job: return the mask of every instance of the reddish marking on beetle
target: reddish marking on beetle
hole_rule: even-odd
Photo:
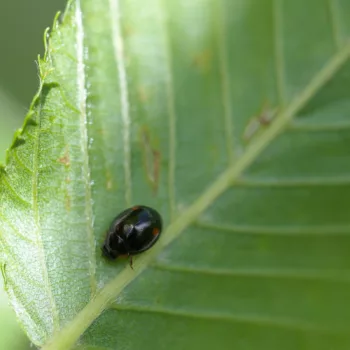
[[[160,231],[159,230],[158,228],[154,228],[152,232],[153,235],[156,236],[158,235]]]
[[[139,209],[139,206],[136,206],[132,207],[132,210],[134,211]]]

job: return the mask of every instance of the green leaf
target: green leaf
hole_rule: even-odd
[[[21,132],[17,134],[8,155],[6,167],[1,175],[0,224],[6,286],[16,312],[32,341],[46,349],[68,349],[76,344],[80,349],[286,349],[348,349],[350,345],[350,273],[350,179],[350,92],[349,3],[344,0],[281,1],[163,0],[70,1],[61,25],[54,22],[45,57],[40,62],[41,85]],[[165,227],[161,240],[149,251],[135,258],[134,271],[121,259],[112,263],[102,258],[100,249],[108,226],[117,213],[134,204],[145,204],[157,208],[163,215]]]

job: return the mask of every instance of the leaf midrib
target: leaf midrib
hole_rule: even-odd
[[[91,324],[124,289],[130,283],[141,273],[145,270],[159,253],[183,232],[201,213],[213,203],[215,199],[229,188],[233,183],[254,161],[283,130],[293,118],[305,105],[327,82],[342,66],[348,59],[350,55],[350,45],[348,44],[335,54],[329,61],[314,77],[301,93],[295,98],[291,102],[284,110],[280,111],[271,125],[258,137],[248,146],[246,152],[238,159],[236,163],[223,172],[203,193],[195,202],[174,221],[169,225],[158,245],[148,252],[136,259],[133,271],[128,266],[117,275],[112,281],[105,285],[76,317],[75,319],[53,337],[42,350],[65,350],[74,345],[79,338]]]
[[[159,306],[154,306],[149,307],[142,305],[135,306],[130,304],[126,305],[117,304],[119,305],[112,305],[108,310],[135,312],[149,313],[166,315],[172,317],[176,316],[180,317],[196,319],[201,319],[214,321],[222,321],[234,324],[241,323],[250,324],[258,324],[286,330],[322,332],[324,334],[343,334],[344,332],[338,330],[337,328],[333,329],[329,329],[328,327],[316,326],[312,323],[299,320],[298,322],[292,319],[281,316],[277,318],[265,316],[261,316],[253,313],[238,313],[232,314],[224,312],[213,312],[211,311],[201,312],[190,310],[174,308],[163,308]]]

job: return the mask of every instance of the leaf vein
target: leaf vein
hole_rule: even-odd
[[[4,183],[9,191],[17,200],[21,202],[26,206],[32,207],[31,206],[33,205],[29,201],[20,196],[13,187],[9,181],[8,176],[5,176],[5,174],[2,178]]]
[[[277,317],[245,313],[239,313],[209,312],[211,311],[204,312],[200,312],[193,310],[188,310],[184,308],[180,309],[181,308],[176,309],[160,307],[146,307],[138,305],[137,306],[128,304],[118,304],[114,303],[110,305],[109,309],[117,311],[123,311],[140,312],[160,314],[169,316],[199,319],[220,321],[236,323],[241,323],[254,324],[263,327],[272,327],[286,329],[305,331],[321,331],[327,333],[339,333],[339,331],[335,330],[308,322],[303,322],[297,319],[291,319],[283,317]]]
[[[153,268],[165,271],[184,273],[190,273],[215,276],[236,277],[247,277],[280,279],[293,280],[297,279],[304,280],[313,280],[329,282],[335,282],[350,283],[350,271],[336,270],[327,271],[320,269],[295,269],[287,268],[273,269],[268,267],[266,268],[256,268],[252,267],[231,269],[227,268],[216,268],[210,267],[189,265],[191,266],[169,264],[167,263],[157,262],[151,265]]]
[[[339,48],[341,48],[342,41],[341,39],[340,32],[339,17],[337,16],[338,8],[337,0],[328,0],[328,9],[331,28],[335,49],[339,50]]]
[[[163,15],[161,19],[162,32],[164,33],[164,49],[166,65],[166,91],[167,113],[168,117],[169,139],[169,154],[168,177],[168,193],[169,199],[170,219],[173,220],[175,215],[176,209],[175,186],[176,151],[176,117],[175,102],[174,83],[172,69],[172,55],[169,37],[170,37],[167,23],[167,19],[163,0],[159,0],[159,6],[162,11]]]
[[[341,176],[319,177],[311,176],[309,177],[281,178],[258,178],[242,177],[236,182],[235,186],[244,187],[291,187],[330,186],[342,186],[350,184],[350,176]]]
[[[124,165],[125,187],[125,199],[127,206],[131,206],[132,200],[132,189],[131,166],[130,132],[131,124],[129,106],[128,87],[124,53],[124,44],[121,31],[119,0],[109,0],[110,14],[112,33],[112,42],[114,50],[114,56],[118,73],[120,91],[121,113],[123,124],[123,134],[124,156]]]
[[[225,19],[223,13],[223,7],[222,0],[217,0],[217,18],[216,20],[217,32],[218,50],[220,75],[222,103],[224,111],[223,116],[224,114],[225,135],[227,152],[228,160],[228,165],[232,165],[234,160],[234,145],[232,116],[232,112],[230,98],[230,90],[231,90],[229,78],[229,70],[227,61],[228,55],[226,48],[225,41],[227,35],[224,23]]]
[[[20,239],[24,241],[33,244],[34,246],[36,242],[35,242],[27,237],[28,236],[22,235],[22,234],[18,228],[12,224],[10,220],[4,215],[0,211],[0,217],[3,222],[6,222],[13,231],[14,235],[18,237]]]
[[[285,80],[284,54],[283,49],[282,31],[283,29],[283,11],[282,7],[281,0],[273,0],[273,6],[274,28],[274,35],[275,57],[275,65],[277,85],[277,90],[280,106],[284,106],[286,101]]]
[[[198,221],[194,223],[194,225],[204,229],[211,230],[225,231],[235,233],[253,234],[260,235],[289,235],[293,236],[298,235],[306,236],[310,235],[314,236],[315,235],[350,235],[350,225],[343,225],[335,226],[331,225],[313,226],[312,225],[308,226],[263,226],[255,225],[251,226],[240,224],[236,225],[232,225],[218,224],[214,222],[204,222]]]
[[[82,19],[82,14],[80,6],[80,0],[77,0],[76,4],[76,17],[77,29],[76,33],[77,37],[77,58],[78,62],[77,67],[77,73],[78,101],[80,112],[81,144],[83,159],[84,182],[85,188],[85,212],[87,224],[86,230],[87,232],[87,239],[89,247],[89,263],[91,295],[95,294],[97,286],[96,277],[96,268],[95,245],[96,245],[93,232],[93,217],[91,185],[91,174],[89,162],[89,150],[88,125],[86,109],[86,91],[84,55],[84,31]]]
[[[17,149],[13,149],[13,154],[17,162],[20,166],[31,174],[33,174],[33,170],[31,169],[23,163],[23,162],[20,158],[18,154]]]
[[[306,122],[302,122],[295,120],[289,124],[288,129],[292,131],[320,132],[329,131],[336,131],[349,130],[350,128],[350,123],[346,121],[342,122],[334,123],[318,123],[318,124]]]

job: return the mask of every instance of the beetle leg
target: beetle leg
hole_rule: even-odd
[[[129,264],[132,270],[134,270],[133,267],[133,259],[132,255],[128,254],[129,258]]]

